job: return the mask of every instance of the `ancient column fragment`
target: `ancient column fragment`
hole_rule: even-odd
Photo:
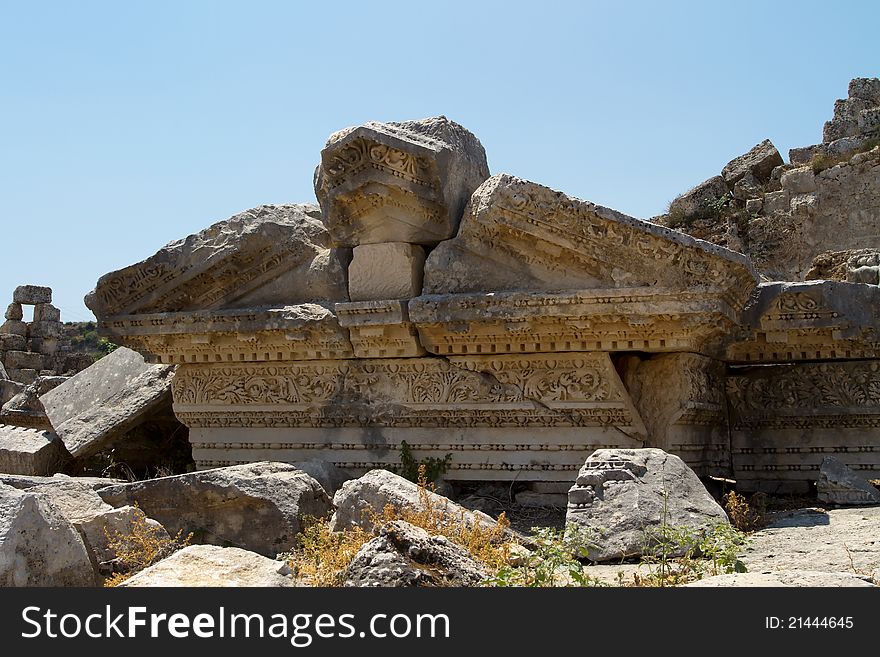
[[[465,205],[471,194],[489,175],[485,152],[477,138],[460,125],[440,116],[417,121],[384,123],[374,122],[340,131],[330,136],[321,154],[321,163],[316,171],[315,190],[334,244],[351,247],[364,244],[391,242],[431,245],[454,236]]]

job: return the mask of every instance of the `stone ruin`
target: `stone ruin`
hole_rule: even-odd
[[[700,476],[733,477],[741,491],[807,492],[815,484],[823,458],[832,454],[865,477],[880,477],[880,288],[871,277],[877,256],[859,253],[850,273],[835,280],[803,280],[813,260],[822,253],[880,247],[880,150],[869,142],[880,80],[852,82],[849,100],[839,104],[823,145],[787,164],[768,140],[726,166],[721,175],[675,200],[669,216],[646,222],[507,174],[490,175],[484,150],[474,134],[443,117],[398,123],[371,123],[337,132],[328,139],[315,175],[316,204],[266,205],[239,214],[168,246],[141,262],[103,276],[86,299],[104,335],[157,363],[174,366],[173,413],[188,427],[195,463],[202,469],[260,461],[324,460],[355,473],[397,464],[404,439],[418,458],[453,456],[445,478],[451,481],[518,481],[541,491],[565,492],[594,449],[656,447],[678,456]],[[859,146],[847,160],[841,138]],[[715,245],[660,223],[712,239]],[[830,156],[844,158],[822,170]]]
[[[6,379],[25,384],[33,383],[39,375],[55,375],[64,372],[64,354],[60,351],[62,330],[59,309],[52,305],[52,290],[48,287],[24,285],[14,289],[12,302],[6,309],[4,322],[0,327],[0,364],[6,373]],[[24,321],[23,305],[33,306],[33,320],[29,323]]]

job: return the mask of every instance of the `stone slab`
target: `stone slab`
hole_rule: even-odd
[[[364,301],[411,298],[421,294],[425,252],[421,246],[399,242],[361,245],[354,247],[352,260],[348,270],[349,290],[349,298],[353,301]]]
[[[69,457],[63,445],[55,434],[44,430],[0,424],[0,472],[9,474],[30,475],[49,475],[60,469]]]
[[[52,303],[52,292],[51,288],[47,287],[31,285],[25,285],[16,287],[13,293],[13,303],[17,303],[29,305],[44,304]]]

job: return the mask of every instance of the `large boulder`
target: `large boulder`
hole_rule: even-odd
[[[484,565],[463,548],[440,535],[431,535],[423,529],[403,521],[394,521],[383,526],[379,536],[364,544],[358,552],[345,572],[344,585],[352,587],[400,587],[477,586],[490,575]]]
[[[820,502],[840,505],[873,505],[880,504],[880,491],[838,459],[834,457],[829,456],[824,458],[820,466],[820,475],[817,485],[817,495]]]
[[[0,586],[94,586],[96,582],[95,572],[85,546],[78,532],[51,503],[37,495],[0,484]]]
[[[282,463],[259,462],[136,482],[101,489],[97,492],[103,500],[116,507],[136,504],[150,517],[162,524],[170,534],[193,532],[195,542],[219,545],[232,545],[272,557],[294,547],[296,536],[303,530],[303,517],[323,517],[331,511],[331,501],[321,485],[310,476],[291,465]]]
[[[336,509],[330,525],[335,532],[358,526],[369,531],[374,527],[376,518],[381,518],[387,505],[398,511],[405,509],[418,510],[430,505],[433,513],[440,514],[451,522],[461,522],[469,526],[477,524],[492,528],[496,523],[490,516],[478,511],[471,511],[442,496],[424,488],[398,475],[383,469],[376,469],[368,472],[361,477],[344,483],[334,496],[333,501]]]
[[[88,457],[107,447],[116,439],[171,403],[171,386],[174,368],[169,366],[147,364],[138,352],[121,347],[40,397],[41,401],[49,420],[71,454],[76,458]]]
[[[760,182],[768,181],[774,168],[783,164],[783,159],[772,142],[768,138],[755,146],[746,153],[730,161],[722,170],[722,177],[729,187],[733,188],[734,184],[750,173]]]
[[[120,587],[296,587],[291,568],[284,563],[249,551],[233,547],[224,548],[204,545],[197,545],[187,547],[145,569],[122,583]]]
[[[589,529],[596,543],[587,556],[594,561],[606,561],[643,555],[650,546],[649,534],[662,525],[691,529],[698,532],[719,523],[729,523],[727,515],[708,492],[695,473],[678,457],[654,448],[639,449],[602,449],[594,451],[580,471],[575,484],[570,490],[566,521]]]

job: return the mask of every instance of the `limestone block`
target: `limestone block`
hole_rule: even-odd
[[[184,239],[172,242],[144,261],[102,276],[93,291],[86,298],[86,304],[100,321],[115,315],[288,305],[314,301],[347,301],[345,277],[347,253],[329,248],[329,237],[318,207],[310,204],[296,205],[264,205],[231,217]]]
[[[846,281],[848,282],[868,284],[873,285],[880,285],[880,250],[872,249],[850,256],[846,262]]]
[[[330,511],[331,501],[320,484],[307,474],[288,464],[260,462],[161,478],[104,488],[97,492],[103,500],[116,507],[137,504],[148,516],[157,520],[173,535],[180,531],[195,532],[195,541],[220,545],[234,545],[272,557],[293,547],[305,516],[322,517]]]
[[[12,380],[25,384],[25,385],[33,383],[39,375],[38,370],[29,368],[8,368],[7,373]]]
[[[61,468],[68,457],[62,444],[54,433],[48,431],[0,424],[0,472],[11,474],[34,475],[46,475],[54,473]]]
[[[838,118],[826,122],[823,127],[823,143],[828,144],[841,139],[855,136],[859,133],[858,120],[850,118]]]
[[[58,338],[62,335],[63,329],[63,324],[58,321],[35,321],[29,324],[28,334],[30,337],[49,338]]]
[[[819,207],[819,200],[816,193],[806,193],[802,194],[793,195],[790,200],[790,208],[793,215],[815,215]]]
[[[21,336],[27,336],[28,328],[28,324],[19,320],[6,320],[0,327],[0,334],[9,334]]]
[[[42,303],[34,305],[33,316],[33,322],[56,322],[60,321],[60,309],[49,303]]]
[[[707,208],[713,203],[729,193],[728,186],[721,176],[715,176],[694,187],[673,200],[669,207],[669,214],[674,215],[691,216]]]
[[[0,364],[0,369],[4,370],[2,373],[6,378],[0,378],[0,406],[4,405],[18,394],[24,389],[25,385],[11,379],[7,371]]]
[[[83,542],[76,530],[52,505],[34,494],[0,484],[0,586],[96,586],[95,572]]]
[[[373,519],[380,516],[387,505],[399,510],[404,508],[413,509],[425,508],[426,503],[436,513],[451,521],[460,521],[469,526],[481,525],[488,528],[496,526],[496,522],[490,516],[478,511],[471,511],[441,495],[430,491],[421,491],[416,484],[398,475],[383,469],[376,469],[368,472],[359,478],[344,483],[334,496],[333,501],[335,511],[330,525],[335,532],[359,526],[369,531],[374,526]]]
[[[60,342],[58,338],[42,338],[36,337],[28,340],[27,343],[29,351],[37,352],[47,356],[55,355],[59,350],[60,346]]]
[[[367,244],[354,247],[352,260],[348,270],[349,286],[349,296],[352,301],[362,301],[409,298],[417,296],[421,293],[425,255],[425,251],[421,246],[399,242],[391,243]]]
[[[681,459],[662,450],[645,448],[634,450],[598,450],[592,454],[579,472],[576,482],[570,490],[566,523],[575,523],[592,531],[595,535],[596,547],[589,550],[589,559],[596,561],[606,561],[643,555],[646,544],[645,531],[657,527],[665,520],[666,524],[698,531],[716,524],[729,522],[726,513],[711,496],[695,474]]]
[[[789,170],[781,176],[782,187],[792,195],[799,194],[805,194],[813,192],[817,190],[814,172],[811,167],[807,166]]]
[[[826,455],[820,466],[819,478],[817,484],[817,496],[820,502],[842,505],[875,505],[880,504],[880,491],[866,480],[857,474],[839,459]]]
[[[29,305],[44,304],[49,304],[52,300],[52,292],[51,288],[32,285],[23,285],[16,288],[13,293],[13,303],[17,303]]]
[[[442,116],[416,121],[385,123],[373,122],[340,131],[330,136],[321,154],[321,163],[315,175],[315,190],[334,243],[350,247],[369,243],[401,242],[430,245],[453,236],[470,195],[489,175],[484,149],[475,136],[459,125]]]
[[[809,164],[815,155],[821,152],[822,148],[821,144],[791,149],[789,151],[789,160],[792,165],[800,165]]]
[[[170,404],[173,367],[147,364],[139,353],[120,347],[91,366],[72,377],[40,398],[48,417],[59,436],[73,456],[79,458],[91,455],[103,449],[119,436]]]
[[[19,321],[23,319],[23,311],[21,303],[11,303],[7,308],[4,316],[6,320],[14,320]]]
[[[747,199],[757,198],[763,196],[763,190],[761,184],[750,171],[733,185],[733,197],[738,200],[743,201]]]
[[[6,352],[11,351],[27,351],[27,338],[23,335],[9,333],[0,334],[0,351]]]
[[[418,332],[409,318],[407,301],[386,299],[387,300],[340,303],[336,304],[334,309],[339,319],[340,326],[348,331],[354,355],[358,358],[409,357],[423,356],[426,352],[419,340]]]
[[[769,139],[763,141],[744,154],[730,161],[722,170],[721,176],[728,186],[732,188],[735,183],[744,177],[747,173],[751,173],[760,183],[768,180],[772,171],[775,167],[783,164],[783,158]]]
[[[632,288],[643,286],[681,288],[698,285],[705,289],[735,286],[740,292],[751,288],[755,279],[751,265],[746,258],[729,250],[697,240],[673,230],[631,218],[617,212],[505,174],[488,179],[474,194],[456,237],[441,244],[433,250],[426,261],[423,295],[514,290],[544,291],[549,290]]]
[[[746,200],[745,205],[746,211],[752,215],[760,213],[763,207],[763,198],[751,198]]]
[[[423,529],[403,521],[390,522],[380,530],[380,535],[363,545],[345,571],[344,587],[399,587],[478,586],[491,575],[485,565],[478,561],[466,550],[443,536],[433,536]]]
[[[785,213],[790,212],[790,193],[786,190],[772,192],[765,195],[763,200],[764,210],[764,214]]]
[[[179,551],[138,573],[122,583],[122,587],[290,587],[297,586],[290,568],[286,563],[235,547],[220,547],[205,545],[193,545]]]
[[[20,475],[0,473],[0,483],[24,490],[49,484],[60,486],[67,484],[78,486],[83,483],[96,490],[112,485],[124,483],[124,481],[110,478],[82,476],[74,477],[59,473],[52,476]]]
[[[43,357],[40,353],[20,351],[7,351],[5,362],[7,367],[11,369],[32,369],[39,370],[43,368]]]

